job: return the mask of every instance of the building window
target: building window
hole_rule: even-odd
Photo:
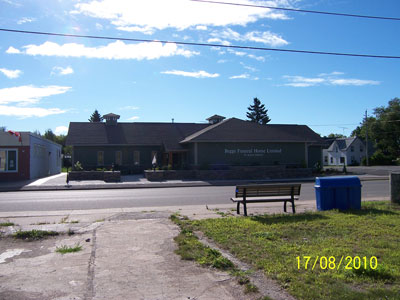
[[[122,164],[122,151],[116,151],[115,156],[115,164],[119,166],[123,165]]]
[[[351,146],[351,152],[354,152],[354,146]]]
[[[136,166],[140,165],[140,151],[134,151],[134,165]]]
[[[327,163],[328,163],[328,156],[324,156],[324,162]]]
[[[338,151],[338,147],[335,147],[335,151],[337,154]]]
[[[364,146],[360,145],[360,152],[363,152],[363,147]]]
[[[17,160],[17,150],[9,150],[7,149],[3,150],[4,149],[0,150],[0,172],[14,172],[18,171]]]
[[[345,163],[345,157],[340,157],[340,163],[343,164]]]
[[[97,154],[97,165],[102,166],[104,165],[104,151],[98,151]]]
[[[333,164],[333,157],[330,157],[330,163]]]

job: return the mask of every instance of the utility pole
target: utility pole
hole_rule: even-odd
[[[369,166],[369,161],[368,144],[368,124],[367,113],[367,109],[365,112],[365,120],[366,136],[366,165]]]

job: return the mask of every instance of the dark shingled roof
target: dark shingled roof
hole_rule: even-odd
[[[178,151],[184,149],[179,143],[184,138],[210,125],[208,124],[182,123],[119,123],[107,126],[105,123],[97,122],[71,122],[69,126],[68,136],[66,141],[67,145],[81,146],[112,145],[149,145],[159,146],[164,145],[166,151]]]
[[[308,126],[302,125],[281,125],[273,124],[262,125],[255,123],[234,118],[230,118],[216,124],[211,125],[207,124],[185,123],[118,123],[115,125],[109,125],[99,122],[71,122],[69,128],[66,144],[76,146],[117,145],[133,145],[164,146],[166,151],[181,151],[186,149],[181,144],[195,142],[308,142],[322,145],[323,142],[319,135],[312,131]]]
[[[357,138],[358,137],[352,137],[348,138],[339,138],[333,141],[329,148],[328,147],[328,151],[334,151],[334,146],[335,142],[340,150],[347,150],[350,146]]]
[[[323,144],[323,139],[306,125],[289,125],[271,124],[263,125],[248,121],[244,121],[236,118],[231,118],[207,127],[202,130],[195,133],[185,139],[180,143],[195,142],[213,142],[217,141],[228,142],[305,142]]]

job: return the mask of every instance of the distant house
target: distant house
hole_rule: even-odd
[[[352,137],[348,138],[340,138],[333,140],[328,149],[323,149],[323,165],[327,166],[334,165],[355,165],[360,164],[362,160],[366,155],[366,147],[364,142],[360,138],[356,137]],[[371,155],[371,153],[368,154]]]
[[[0,131],[0,181],[13,180],[22,180],[39,178],[60,173],[61,171],[61,145],[55,143],[46,139],[29,132],[10,132]]]
[[[140,122],[128,123],[118,123],[119,116],[114,114],[103,115],[106,122],[70,122],[66,144],[72,146],[72,163],[80,162],[85,169],[109,168],[113,165],[117,168],[132,173],[141,173],[144,169],[151,168],[154,160],[158,166],[166,166],[170,165],[174,168],[187,167],[243,165],[281,165],[294,167],[299,166],[313,166],[322,160],[321,138],[306,125],[285,125],[271,124],[263,125],[234,118],[227,119],[217,115],[208,118],[209,123],[144,123]]]

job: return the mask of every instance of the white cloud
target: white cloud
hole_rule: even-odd
[[[103,25],[99,23],[96,23],[95,26],[97,30],[103,30]]]
[[[52,115],[65,113],[67,111],[57,108],[27,107],[30,105],[38,103],[42,98],[65,93],[72,88],[68,87],[60,86],[49,86],[37,87],[30,85],[24,86],[0,89],[0,115],[9,116],[15,116],[20,118],[37,117],[43,117]],[[16,103],[18,106],[9,106],[10,103]]]
[[[55,134],[58,135],[66,135],[68,131],[68,127],[64,126],[57,126],[54,131]]]
[[[215,44],[216,43],[227,46],[231,45],[232,44],[228,41],[225,41],[218,38],[211,38],[206,41],[209,43]]]
[[[0,105],[0,115],[9,116],[14,116],[22,118],[35,117],[43,117],[51,115],[60,114],[67,112],[58,108],[49,108],[27,107],[20,107],[10,106]]]
[[[173,43],[164,44],[160,43],[148,43],[126,44],[121,41],[116,41],[105,46],[93,47],[87,47],[83,44],[71,43],[60,45],[56,43],[47,41],[40,45],[29,45],[22,47],[23,50],[21,51],[12,47],[9,48],[7,53],[22,53],[27,55],[38,56],[36,55],[45,56],[72,57],[80,57],[104,59],[113,59],[120,60],[125,59],[148,60],[179,55],[180,56],[189,57],[200,54],[198,52],[186,50]]]
[[[246,34],[241,34],[229,28],[226,29],[212,32],[211,36],[218,40],[229,40],[249,42],[253,42],[262,43],[274,47],[284,46],[290,44],[280,36],[269,31],[262,32],[258,31],[254,31],[245,33]]]
[[[255,59],[255,60],[264,62],[265,61],[265,57],[261,56],[257,56],[253,54],[248,54],[247,52],[239,51],[234,50],[230,48],[228,48],[227,51],[229,53],[231,53],[237,56],[242,56],[240,57],[246,56],[250,58]],[[225,54],[225,52],[220,52],[220,54]]]
[[[14,79],[19,77],[22,73],[22,71],[18,70],[9,70],[4,68],[0,68],[0,72],[4,74],[7,77],[11,79]]]
[[[333,85],[357,86],[372,85],[379,85],[380,83],[380,81],[369,80],[353,79],[330,79],[329,82]]]
[[[197,27],[196,25],[196,30],[203,30],[204,31],[208,29],[207,26],[202,25],[198,25]]]
[[[132,116],[132,117],[127,119],[127,120],[132,121],[136,120],[140,118],[139,116]]]
[[[9,47],[6,51],[6,53],[11,54],[17,54],[21,53],[20,50],[17,49],[11,46],[12,47]]]
[[[202,70],[197,72],[189,72],[177,70],[170,70],[172,71],[166,71],[160,73],[165,74],[166,74],[182,76],[186,77],[203,78],[215,78],[221,76],[217,73],[212,74]]]
[[[244,68],[252,72],[255,72],[259,70],[255,68],[247,65],[242,62],[240,63],[243,67]]]
[[[305,87],[314,86],[325,82],[326,80],[322,78],[309,78],[301,76],[289,76],[287,75],[282,77],[286,79],[291,82],[285,84],[286,86],[301,87]]]
[[[319,77],[313,77],[309,78],[301,76],[290,76],[286,75],[282,77],[290,82],[284,84],[284,86],[299,87],[307,87],[323,85],[334,86],[355,86],[374,85],[378,85],[382,82],[378,81],[358,79],[338,78],[339,75],[345,75],[341,72],[333,72],[331,73],[322,73],[317,76]]]
[[[144,34],[151,35],[154,33],[154,29],[153,29],[149,27],[130,26],[118,26],[117,29],[121,31],[132,32],[140,32]]]
[[[265,61],[265,57],[261,56],[257,56],[252,54],[249,54],[248,57],[254,59],[258,61],[262,61],[263,62]]]
[[[264,18],[275,19],[288,19],[285,13],[263,8],[247,7],[242,7],[230,5],[221,5],[195,2],[184,0],[155,0],[137,1],[115,0],[99,0],[95,1],[81,2],[75,5],[75,10],[70,13],[76,14],[83,14],[94,18],[98,18],[108,20],[120,30],[132,26],[148,30],[162,30],[168,28],[172,28],[180,30],[202,26],[220,26],[239,25],[244,26],[248,24]],[[268,4],[272,6],[282,4],[289,5],[297,0],[271,0]],[[248,4],[256,4],[256,1],[243,0],[239,3]]]
[[[254,31],[253,32],[249,32],[245,34],[244,38],[246,41],[250,41],[257,42],[269,45],[273,47],[276,47],[288,45],[288,42],[281,37],[275,34],[268,31],[264,32]]]
[[[249,74],[248,74],[244,73],[246,74],[237,75],[229,77],[229,79],[248,79],[250,78]]]
[[[53,69],[51,73],[51,74],[58,75],[66,75],[73,74],[74,72],[74,70],[69,66],[65,68],[56,66],[57,67],[53,67]]]
[[[237,56],[245,56],[247,53],[246,52],[238,51],[230,49],[226,50],[230,53],[235,54]]]
[[[36,87],[32,85],[27,85],[18,87],[6,88],[0,89],[0,104],[18,103],[19,106],[26,106],[26,105],[38,103],[42,98],[51,96],[65,93],[71,89],[71,87],[61,86],[48,86]]]
[[[334,71],[330,73],[322,73],[318,74],[318,76],[323,77],[335,76],[340,75],[344,75],[344,73],[342,72]]]
[[[25,17],[21,18],[21,19],[17,21],[17,24],[21,25],[22,24],[26,23],[30,23],[36,20],[35,18],[30,18]]]
[[[1,1],[13,6],[17,7],[21,7],[23,5],[17,2],[18,1],[5,0],[1,0]]]

